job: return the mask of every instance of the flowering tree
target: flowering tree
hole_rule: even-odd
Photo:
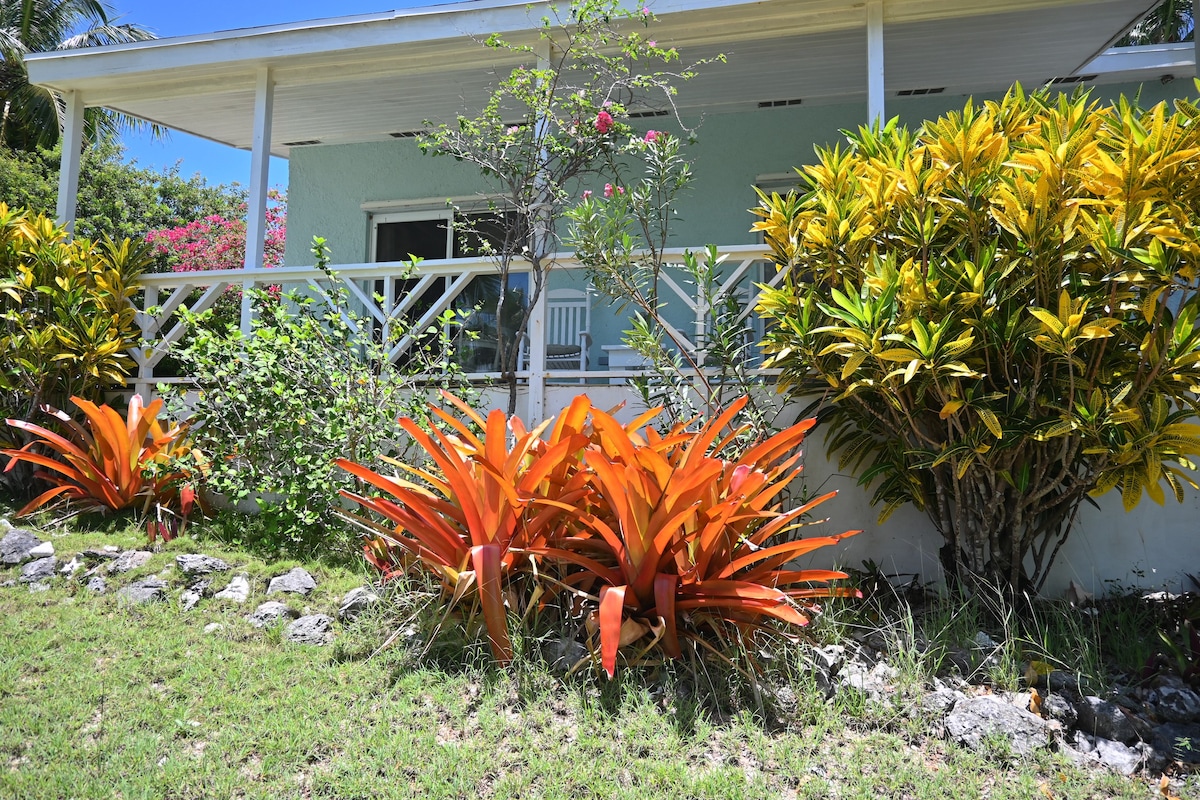
[[[221,214],[212,214],[176,227],[154,230],[146,235],[146,240],[153,248],[159,260],[159,271],[188,272],[241,269],[245,262],[246,226],[245,203],[240,206],[241,215],[227,217]],[[286,196],[277,190],[270,190],[267,206],[263,266],[267,268],[281,266],[283,262],[286,228]],[[240,312],[242,292],[240,286],[230,286],[215,303],[214,317],[222,324],[234,321]],[[277,295],[279,286],[270,286],[267,291]]]
[[[234,217],[212,214],[180,226],[150,231],[145,237],[160,257],[162,265],[172,272],[187,272],[243,268],[245,258],[246,222],[244,215],[246,208],[244,203],[240,208],[242,215]],[[263,266],[268,268],[282,265],[286,224],[286,197],[275,189],[269,193],[270,201],[267,205],[265,246]]]
[[[494,260],[499,278],[496,339],[500,370],[510,389],[509,414],[515,412],[518,360],[531,309],[544,290],[550,255],[556,250],[555,223],[569,199],[568,184],[580,176],[596,170],[606,154],[620,147],[633,130],[628,123],[630,109],[649,108],[675,110],[673,81],[691,78],[694,68],[633,72],[633,65],[665,67],[680,59],[676,50],[662,47],[638,31],[654,21],[648,8],[630,12],[611,0],[575,0],[565,13],[553,8],[540,20],[538,45],[516,45],[493,35],[485,45],[527,59],[499,83],[478,115],[435,126],[418,140],[423,151],[433,155],[448,155],[476,166],[489,185],[489,203],[503,224],[481,236],[481,249]],[[519,259],[528,263],[531,285],[514,334],[499,323],[509,305],[511,268]]]

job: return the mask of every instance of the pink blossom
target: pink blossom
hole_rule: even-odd
[[[654,130],[650,130],[645,134],[644,141],[650,143],[657,141],[661,136],[660,132]]]
[[[651,12],[650,11],[648,7],[643,7],[641,10],[641,14],[644,16],[649,16]]]
[[[602,134],[607,134],[614,124],[614,120],[609,112],[602,110],[597,115],[594,125],[598,133]]]
[[[611,183],[606,183],[603,192],[604,197],[607,199],[613,197],[613,187]]]
[[[658,47],[657,46],[657,41],[655,40],[649,40],[647,43],[649,47],[654,48]]]
[[[520,129],[519,125],[514,125],[510,127],[506,130],[507,135],[514,135],[518,133]]]
[[[618,186],[617,188],[616,186],[616,190],[618,194],[622,195],[626,192],[625,191],[623,187]]]
[[[582,194],[582,199],[586,200],[591,198],[593,193],[591,190],[585,190]]]

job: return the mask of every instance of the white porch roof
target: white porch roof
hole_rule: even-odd
[[[29,56],[30,81],[65,93],[74,91],[86,106],[104,106],[235,147],[252,148],[257,75],[268,67],[275,90],[269,148],[284,158],[299,143],[343,143],[382,140],[421,128],[424,120],[451,120],[461,109],[477,106],[497,74],[513,66],[479,41],[492,32],[525,37],[547,7],[508,0],[476,1]],[[1028,86],[1081,72],[1157,0],[883,0],[886,96],[939,88],[948,94],[1000,90],[1018,79]],[[680,89],[680,107],[731,110],[784,99],[816,104],[867,96],[866,5],[862,0],[647,0],[661,21],[650,30],[661,43],[678,47],[688,60],[725,53],[729,63],[713,65]]]

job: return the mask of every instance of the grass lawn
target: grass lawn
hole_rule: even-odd
[[[682,670],[666,675],[626,670],[611,684],[588,674],[563,682],[529,659],[504,672],[477,661],[424,658],[411,646],[398,646],[369,657],[402,617],[394,598],[382,610],[338,631],[335,645],[319,649],[285,643],[279,630],[254,630],[242,618],[261,601],[266,579],[294,563],[270,564],[213,543],[187,538],[174,542],[128,579],[161,571],[178,552],[197,551],[222,557],[251,574],[255,592],[244,608],[209,600],[183,614],[174,602],[133,608],[59,580],[51,590],[32,594],[24,585],[0,589],[0,798],[478,798],[1046,798],[1153,798],[1158,790],[1146,779],[1078,769],[1054,753],[1023,763],[998,752],[985,756],[952,747],[937,736],[934,723],[899,707],[883,711],[807,699],[801,686],[796,711],[767,719],[726,696],[725,712],[704,712],[708,704],[690,700]],[[320,584],[312,597],[292,600],[293,607],[331,614],[345,591],[364,582],[365,571],[309,563]],[[136,533],[68,535],[54,540],[60,556],[107,543],[138,546]],[[218,633],[203,632],[212,621],[225,625]]]

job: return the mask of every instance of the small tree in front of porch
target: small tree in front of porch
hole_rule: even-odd
[[[636,109],[675,110],[673,81],[690,79],[694,67],[666,69],[679,61],[679,54],[641,33],[654,20],[648,9],[630,12],[610,0],[577,0],[565,12],[553,8],[537,25],[537,44],[517,44],[492,35],[485,46],[522,60],[496,87],[482,109],[474,116],[460,115],[455,122],[435,125],[417,141],[425,153],[450,156],[477,167],[488,186],[488,201],[503,224],[474,230],[465,222],[457,232],[469,235],[496,264],[499,290],[495,305],[497,365],[509,389],[509,414],[515,411],[518,369],[532,310],[545,290],[552,255],[557,249],[555,226],[569,199],[569,187],[578,177],[595,171],[630,136],[629,114]],[[512,320],[513,271],[521,264],[528,265],[530,283],[521,309]],[[660,67],[640,71],[642,65]],[[504,321],[515,322],[515,331]]]
[[[802,194],[763,197],[758,224],[789,276],[786,287],[764,293],[760,309],[773,324],[766,343],[789,391],[824,402],[829,444],[874,492],[885,514],[907,502],[925,511],[944,538],[943,563],[950,575],[1018,590],[1040,588],[1086,497],[1117,488],[1128,510],[1145,494],[1162,504],[1166,489],[1181,502],[1200,448],[1197,393],[1200,388],[1200,186],[1194,164],[1200,155],[1200,106],[1183,100],[1173,114],[1162,103],[1146,111],[1126,101],[1103,107],[1087,96],[1024,95],[1018,87],[1000,102],[972,104],[910,132],[894,123],[850,136],[850,146],[822,149],[817,164],[802,169]]]

